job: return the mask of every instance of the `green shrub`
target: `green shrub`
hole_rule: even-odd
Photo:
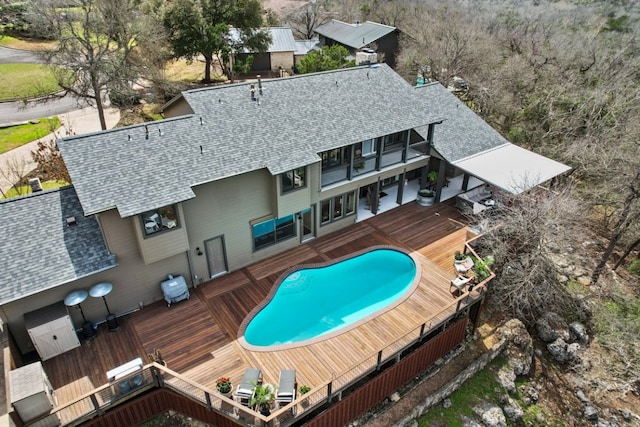
[[[628,271],[632,274],[638,276],[640,276],[640,259],[634,259],[627,268]]]

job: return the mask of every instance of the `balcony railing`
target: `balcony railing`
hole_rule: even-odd
[[[487,289],[488,282],[495,277],[494,273],[470,291],[465,291],[439,312],[429,317],[419,326],[378,351],[368,354],[345,371],[326,380],[284,407],[274,410],[269,416],[265,416],[207,387],[197,383],[182,375],[156,363],[145,365],[142,369],[111,383],[100,386],[92,391],[54,409],[46,416],[32,422],[36,422],[48,417],[57,417],[62,426],[75,426],[102,414],[107,410],[132,399],[151,388],[165,387],[201,404],[211,410],[232,418],[242,425],[287,426],[319,406],[330,403],[339,397],[344,390],[391,360],[400,358],[403,352],[418,343],[453,320],[462,310],[480,299]],[[444,313],[448,313],[443,319],[438,320]],[[126,387],[121,387],[119,383],[125,383]]]

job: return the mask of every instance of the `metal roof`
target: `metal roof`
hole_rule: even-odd
[[[286,52],[290,51],[292,52],[296,50],[296,43],[292,31],[290,27],[270,27],[260,29],[270,32],[271,42],[266,52]],[[236,42],[239,42],[241,38],[240,31],[235,28],[230,28],[229,33],[232,40]],[[244,53],[250,53],[249,50],[244,49]]]
[[[385,25],[369,21],[361,23],[351,24],[334,19],[318,27],[314,30],[317,34],[333,40],[343,45],[356,49],[362,48],[368,44],[378,40],[390,33],[396,31],[395,27]]]
[[[439,83],[431,83],[414,89],[428,102],[428,110],[447,118],[442,123],[434,128],[433,147],[444,159],[464,171],[500,188],[515,194],[529,189],[569,170],[570,167],[510,143],[473,111]],[[420,127],[416,129],[426,140],[427,127]]]
[[[0,305],[43,291],[116,266],[116,257],[108,252],[100,229],[95,217],[85,217],[73,187],[65,188],[41,192],[0,202],[0,233],[2,240],[0,247]],[[67,225],[68,217],[75,217],[76,225]]]
[[[182,95],[195,113],[191,115],[90,134],[61,138],[58,144],[86,215],[117,207],[121,218],[195,197],[192,186],[266,168],[274,175],[320,161],[320,152],[439,121],[443,118],[428,109],[426,101],[405,81],[385,64],[262,81],[262,92],[255,81],[186,91]],[[251,99],[250,85],[255,85],[255,101]]]

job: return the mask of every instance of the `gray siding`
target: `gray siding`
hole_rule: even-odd
[[[178,217],[179,227],[158,234],[145,237],[139,215],[134,217],[133,216],[134,234],[137,238],[140,250],[145,264],[151,264],[189,250],[189,244],[182,206],[178,203]]]

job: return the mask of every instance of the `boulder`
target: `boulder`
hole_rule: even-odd
[[[487,427],[507,427],[506,419],[505,415],[503,411],[500,407],[494,406],[486,410],[482,415],[482,420],[483,424]]]
[[[569,328],[572,341],[579,341],[581,344],[586,345],[589,343],[589,336],[586,330],[586,328],[582,323],[578,322],[573,322],[569,324]]]
[[[536,330],[540,339],[546,342],[551,342],[561,337],[565,342],[570,340],[570,334],[568,324],[560,315],[554,312],[545,312],[536,322]]]
[[[520,424],[524,415],[524,411],[517,402],[513,399],[509,397],[507,402],[503,407],[503,411],[508,418],[516,424]]]
[[[515,382],[516,376],[513,369],[508,365],[504,365],[506,366],[501,367],[497,374],[497,380],[500,385],[506,389],[508,393],[513,394],[516,392],[516,387]]]
[[[527,385],[522,385],[520,388],[520,394],[521,392],[523,402],[527,405],[531,405],[536,403],[538,401],[539,397],[538,391],[534,387]]]
[[[558,338],[551,343],[547,344],[547,348],[549,352],[556,361],[564,363],[569,360],[567,352],[567,344],[562,338]]]
[[[509,366],[513,369],[515,375],[524,375],[528,374],[532,364],[534,351],[533,341],[524,324],[519,319],[511,319],[499,328],[497,332],[498,339],[506,339],[509,343],[505,351],[505,356],[507,357]]]
[[[592,421],[596,421],[598,418],[598,414],[596,409],[593,405],[589,404],[588,403],[585,407],[584,411],[584,415],[587,420]]]

